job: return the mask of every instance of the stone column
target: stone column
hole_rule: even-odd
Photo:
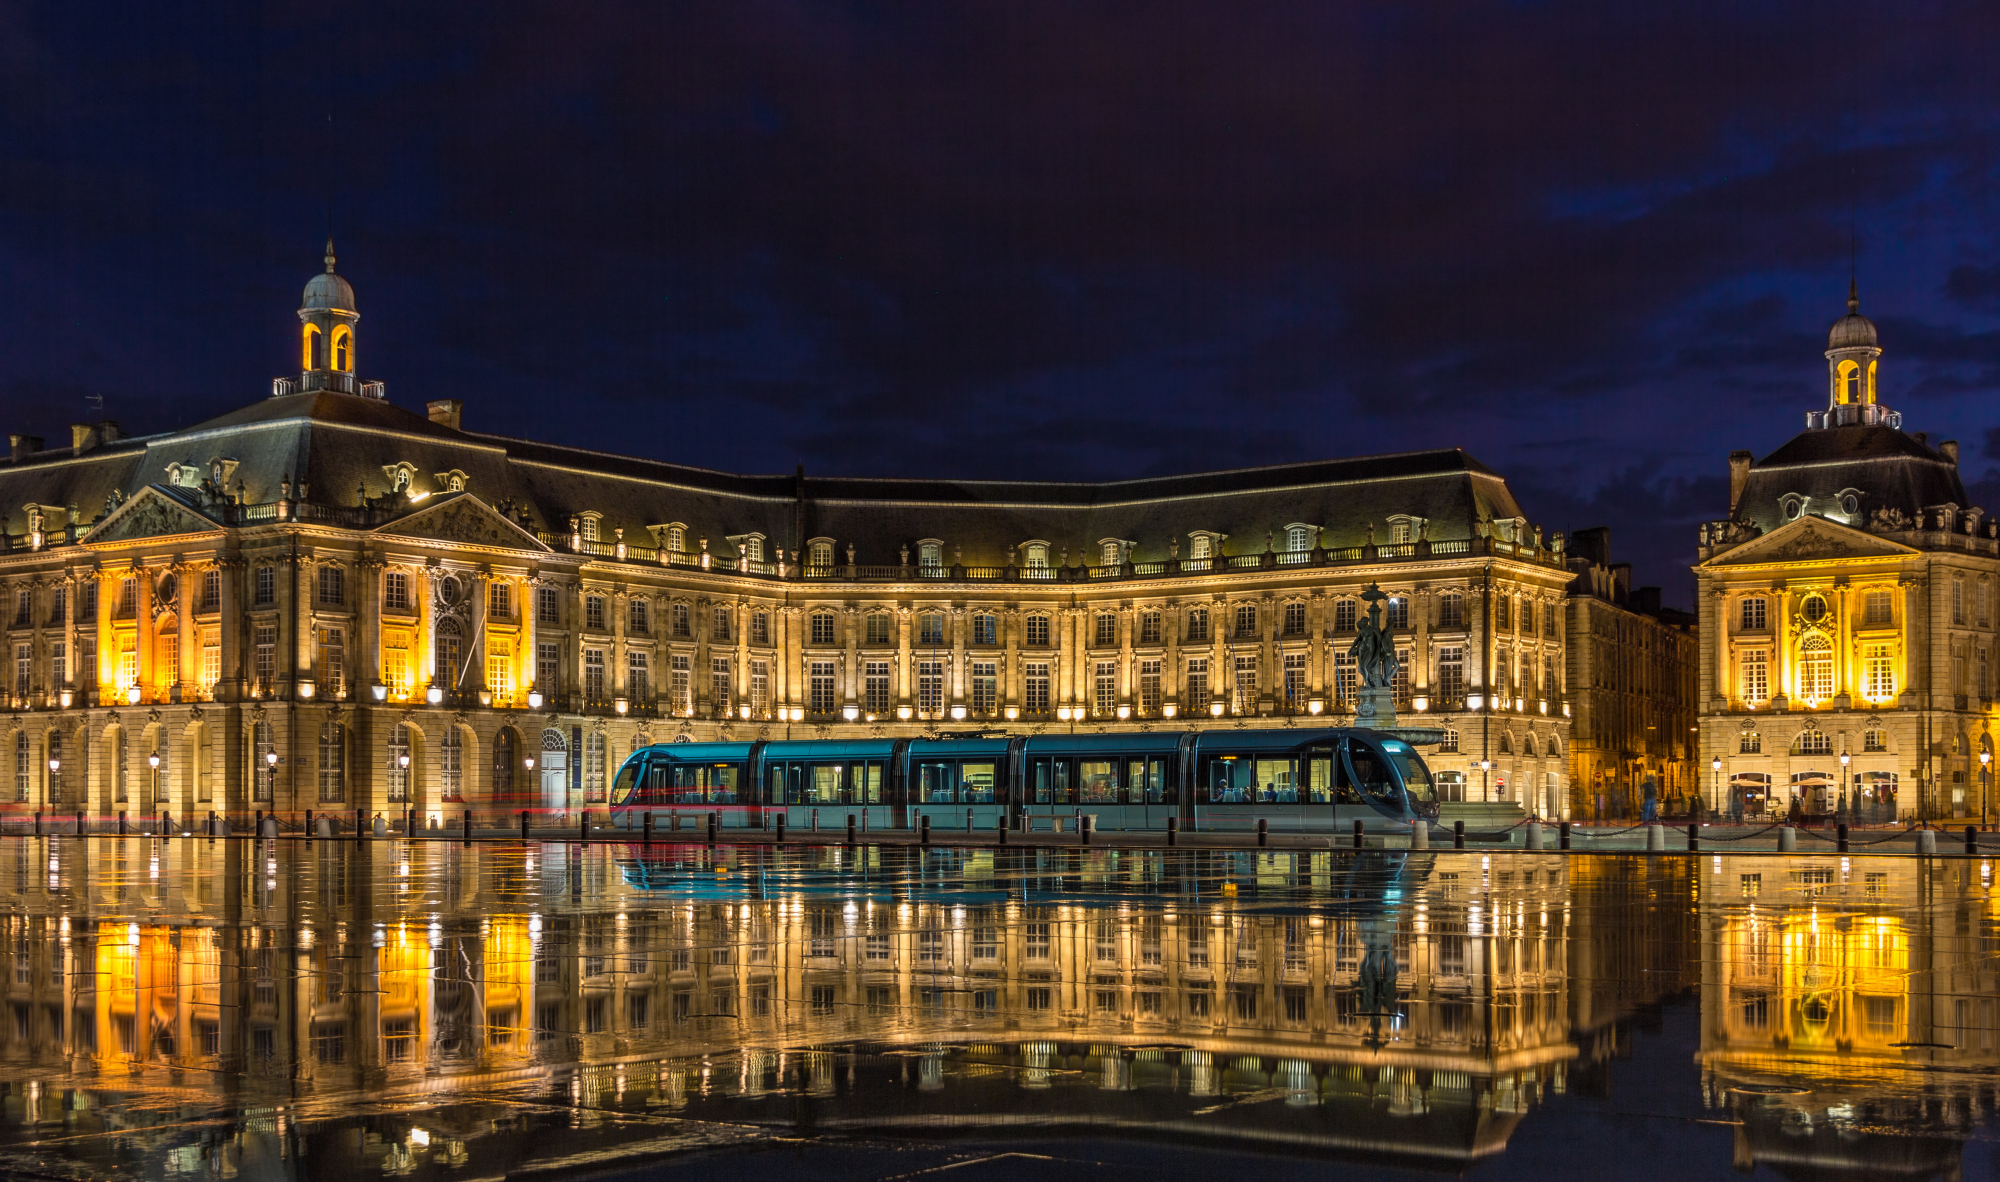
[[[1233,622],[1228,617],[1228,605],[1223,595],[1219,593],[1213,595],[1208,605],[1210,632],[1209,690],[1211,701],[1219,695],[1226,699],[1233,677],[1233,666],[1227,638]],[[1210,702],[1203,702],[1198,705],[1202,716],[1207,717]],[[1222,560],[1218,553],[1216,561]]]
[[[862,666],[859,659],[861,632],[866,618],[858,606],[850,604],[842,607],[842,643],[841,704],[846,705],[858,705],[861,695]]]
[[[896,605],[897,639],[896,666],[898,706],[914,706],[914,692],[911,633],[915,611],[909,603]]]
[[[1184,678],[1179,650],[1183,609],[1177,602],[1169,601],[1161,606],[1164,648],[1162,676],[1162,702],[1173,701],[1176,705],[1177,717],[1187,717],[1187,704],[1182,700]]]

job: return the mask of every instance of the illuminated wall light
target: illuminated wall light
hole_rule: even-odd
[[[911,706],[906,704],[897,706],[896,715],[898,720],[907,722],[911,719],[913,711]]]
[[[845,721],[849,722],[853,722],[858,719],[860,714],[859,707],[853,703],[848,703],[843,707],[842,714]]]
[[[1173,702],[1167,702],[1162,705],[1161,711],[1164,718],[1169,719],[1174,719],[1177,715],[1177,704]]]
[[[950,708],[950,716],[955,721],[963,721],[967,715],[967,709],[963,704],[955,703]]]
[[[1211,703],[1210,708],[1211,717],[1221,718],[1225,712],[1225,703],[1218,699]]]
[[[297,694],[302,699],[310,699],[314,696],[316,689],[315,683],[309,679],[297,682]]]
[[[1129,720],[1131,713],[1131,707],[1127,704],[1122,704],[1117,707],[1117,716],[1120,721],[1124,721]]]
[[[1317,716],[1322,714],[1325,708],[1326,702],[1321,698],[1315,697],[1308,700],[1308,712],[1310,715]]]
[[[439,686],[434,684],[426,690],[426,699],[431,706],[441,704],[444,698],[444,690]]]

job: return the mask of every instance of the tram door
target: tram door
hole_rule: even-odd
[[[1020,810],[1025,816],[1043,818],[1060,815],[1067,816],[1076,806],[1073,760],[1062,757],[1037,757],[1028,760],[1025,770]]]

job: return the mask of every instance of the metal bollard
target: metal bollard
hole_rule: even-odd
[[[1922,856],[1936,855],[1936,831],[1928,828],[1917,829],[1917,838],[1916,853]]]
[[[1453,849],[1462,850],[1466,848],[1465,829],[1465,822],[1461,819],[1453,821]]]
[[[1363,848],[1364,840],[1364,831],[1363,820],[1355,819],[1352,824],[1352,847],[1357,850]]]
[[[1083,845],[1090,845],[1095,832],[1097,818],[1097,814],[1083,814],[1079,812],[1079,842]]]
[[[1843,853],[1849,852],[1849,829],[1847,823],[1839,823],[1837,827],[1837,851]]]
[[[653,838],[654,826],[654,815],[649,812],[643,815],[643,843],[650,844]]]
[[[1167,845],[1171,847],[1177,845],[1178,825],[1178,817],[1169,817],[1167,821]]]
[[[525,841],[529,839],[530,829],[530,815],[528,810],[522,810],[520,814],[520,833],[521,839]]]
[[[1571,850],[1571,823],[1563,820],[1559,825],[1559,849],[1564,850]]]
[[[1786,825],[1780,828],[1777,848],[1779,852],[1796,852],[1796,828],[1790,825]]]
[[[43,832],[43,818],[42,814],[39,810],[34,813],[34,836],[42,836]]]
[[[719,825],[719,812],[712,811],[707,814],[707,843],[712,846],[716,844]]]
[[[1257,845],[1261,848],[1268,846],[1268,818],[1259,817],[1257,821]]]
[[[1537,819],[1530,819],[1525,826],[1525,848],[1532,851],[1541,851],[1543,847],[1543,832],[1541,822]]]
[[[846,844],[851,847],[856,844],[856,819],[854,814],[848,814],[846,818]]]
[[[682,816],[679,812],[669,813],[670,821],[670,828],[671,832],[678,833],[681,829]]]
[[[1664,836],[1661,826],[1656,823],[1648,823],[1645,827],[1646,852],[1656,852],[1664,850]]]
[[[919,823],[920,835],[920,844],[927,846],[930,842],[930,816],[926,815],[920,815]]]
[[[219,826],[215,810],[210,810],[207,823],[207,835],[211,838],[219,836]],[[82,814],[78,813],[78,833],[82,833]]]
[[[1411,823],[1410,846],[1412,850],[1426,850],[1430,847],[1428,822],[1422,818],[1416,818]]]
[[[1687,850],[1694,853],[1700,849],[1698,824],[1690,823],[1687,827]]]
[[[365,831],[367,827],[365,810],[361,808],[355,808],[356,841],[363,840],[367,835]]]
[[[590,813],[587,808],[579,812],[579,841],[589,841],[591,830]]]
[[[1010,826],[1009,819],[1003,811],[996,824],[998,845],[1006,846],[1009,840],[1008,831]]]
[[[864,810],[860,816],[860,830],[864,833],[868,832],[869,828],[869,814]]]
[[[316,833],[313,812],[310,808],[304,811],[304,829],[306,837],[310,840]]]
[[[811,832],[818,833],[820,828],[820,810],[817,808],[813,808],[810,814],[810,822]]]
[[[264,827],[263,822],[264,814],[263,810],[259,809],[255,811],[255,827],[253,831],[257,836],[261,838],[264,832]]]
[[[966,830],[969,836],[974,828],[974,811],[971,807],[966,810]]]
[[[85,814],[80,810],[76,814],[76,836],[82,837],[87,835]],[[1968,840],[1969,851],[1972,847],[1972,843],[1969,835]],[[212,824],[214,815],[211,811]],[[1968,830],[1968,835],[1972,831]]]
[[[1964,832],[1964,852],[1968,854],[1978,854],[1979,848],[1976,827],[1967,825]],[[79,822],[82,817],[79,813]]]
[[[120,837],[127,835],[127,810],[118,810],[118,827],[117,832]]]
[[[472,813],[471,809],[465,809],[462,816],[462,841],[469,843],[472,839]]]
[[[783,811],[776,815],[776,835],[775,839],[778,844],[783,844],[786,839],[787,816]]]

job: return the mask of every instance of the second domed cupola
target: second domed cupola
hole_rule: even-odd
[[[324,272],[313,277],[305,287],[298,315],[301,323],[301,391],[326,390],[352,394],[361,392],[355,374],[355,329],[359,318],[353,289],[346,279],[336,273],[333,243],[329,237],[326,248]]]
[[[1881,352],[1876,324],[1859,312],[1858,291],[1851,280],[1847,314],[1835,321],[1829,332],[1828,347],[1824,355],[1828,360],[1829,389],[1827,410],[1808,414],[1808,426],[1827,427],[1882,424],[1899,427],[1900,416],[1879,404],[1877,382]]]

